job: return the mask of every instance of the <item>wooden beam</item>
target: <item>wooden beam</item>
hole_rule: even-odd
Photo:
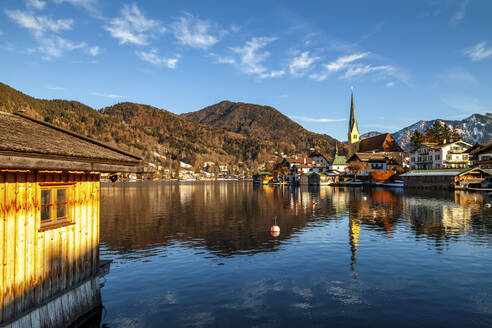
[[[91,162],[79,160],[65,159],[54,159],[38,157],[29,157],[19,156],[0,154],[0,169],[18,169],[41,170],[57,170],[84,171],[89,172],[93,171],[114,173],[112,172],[140,173],[144,171],[144,168],[136,163],[129,163],[126,165],[122,163],[109,163]]]

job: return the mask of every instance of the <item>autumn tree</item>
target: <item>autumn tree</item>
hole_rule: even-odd
[[[355,160],[348,163],[346,170],[350,172],[354,175],[354,180],[356,180],[358,174],[369,170],[369,168],[367,164],[359,160]]]

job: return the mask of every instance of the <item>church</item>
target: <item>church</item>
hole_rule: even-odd
[[[350,116],[348,130],[348,162],[355,160],[361,160],[368,163],[370,167],[375,167],[382,168],[383,166],[379,165],[375,166],[371,164],[372,157],[379,163],[381,160],[381,156],[387,158],[387,163],[391,160],[395,161],[401,164],[403,161],[403,150],[399,145],[397,141],[392,137],[390,133],[385,133],[361,140],[360,139],[354,104],[353,90],[352,89],[351,97]]]

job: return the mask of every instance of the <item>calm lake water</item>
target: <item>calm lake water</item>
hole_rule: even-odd
[[[484,206],[492,202],[492,197],[482,193],[386,189],[345,189],[337,187],[306,188],[255,186],[251,183],[203,183],[175,185],[148,183],[101,188],[101,258],[114,260],[102,291],[104,309],[102,323],[104,327],[403,327],[492,327],[492,209]],[[275,239],[269,232],[276,216],[281,234]]]

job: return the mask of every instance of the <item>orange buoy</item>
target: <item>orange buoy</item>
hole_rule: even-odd
[[[280,228],[276,223],[276,218],[278,217],[275,217],[275,224],[271,227],[270,231],[272,235],[272,236],[277,237],[280,233]]]

